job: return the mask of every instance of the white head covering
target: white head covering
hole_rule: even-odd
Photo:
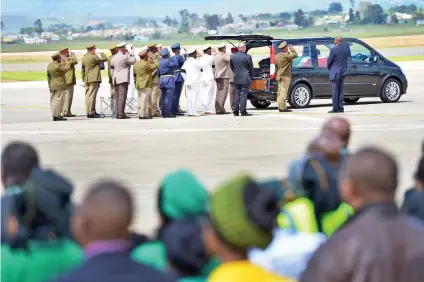
[[[197,51],[196,47],[191,47],[187,52],[187,54],[191,54]]]
[[[212,46],[210,45],[205,45],[202,50],[204,51],[210,48],[212,48]]]
[[[217,46],[218,49],[226,47],[226,43],[224,42],[223,42],[218,45]]]
[[[122,43],[118,43],[116,46],[117,48],[121,48],[126,46],[126,42],[121,42]]]

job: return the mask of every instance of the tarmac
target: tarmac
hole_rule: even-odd
[[[84,89],[77,83],[72,110],[78,116],[65,122],[52,122],[49,104],[49,93],[46,82],[1,83],[1,127],[2,146],[13,140],[24,140],[33,143],[39,151],[43,167],[56,169],[71,179],[76,186],[75,200],[79,200],[90,183],[99,178],[115,177],[126,182],[136,198],[137,216],[134,228],[150,234],[157,223],[155,208],[157,188],[165,174],[177,168],[187,168],[193,171],[210,190],[238,172],[248,172],[260,179],[285,176],[288,163],[304,152],[309,140],[318,133],[324,121],[332,115],[327,113],[331,106],[331,100],[313,100],[310,108],[279,114],[274,106],[264,110],[253,109],[249,104],[250,117],[219,116],[183,117],[168,119],[138,120],[133,114],[130,120],[118,120],[109,118],[88,120],[85,116]],[[351,122],[353,130],[350,147],[352,151],[364,145],[374,144],[390,150],[396,157],[400,166],[398,201],[402,200],[404,191],[413,183],[413,175],[420,153],[421,143],[424,139],[424,67],[421,61],[400,63],[409,81],[408,93],[402,97],[398,103],[384,104],[377,98],[362,99],[356,104],[346,106],[344,116]],[[100,89],[99,96],[108,97],[109,86],[104,82]],[[181,105],[184,110],[187,102],[183,93]],[[100,112],[100,100],[96,106]],[[229,111],[229,99],[226,107]]]

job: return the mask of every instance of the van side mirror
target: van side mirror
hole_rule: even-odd
[[[373,62],[376,63],[378,62],[379,57],[376,55],[374,55],[373,58]]]

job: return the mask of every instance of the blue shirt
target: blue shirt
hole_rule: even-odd
[[[175,81],[178,82],[183,82],[184,80],[180,72],[175,72],[176,70],[180,70],[182,67],[185,61],[185,58],[181,55],[175,55],[170,59],[172,60],[178,64],[178,65],[173,68],[175,75]]]
[[[159,87],[162,88],[175,88],[175,84],[174,69],[178,67],[178,63],[176,60],[165,58],[166,59],[161,59],[159,62],[159,66],[158,71],[160,79],[159,80]]]

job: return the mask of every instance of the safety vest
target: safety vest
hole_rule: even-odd
[[[314,233],[320,232],[316,216],[313,202],[307,198],[302,197],[284,205],[284,210],[278,217],[278,223],[281,228],[290,229],[294,229],[299,232]],[[349,217],[353,215],[353,210],[347,203],[341,203],[336,210],[326,213],[319,219],[321,224],[321,232],[330,237],[337,229],[347,221]]]

